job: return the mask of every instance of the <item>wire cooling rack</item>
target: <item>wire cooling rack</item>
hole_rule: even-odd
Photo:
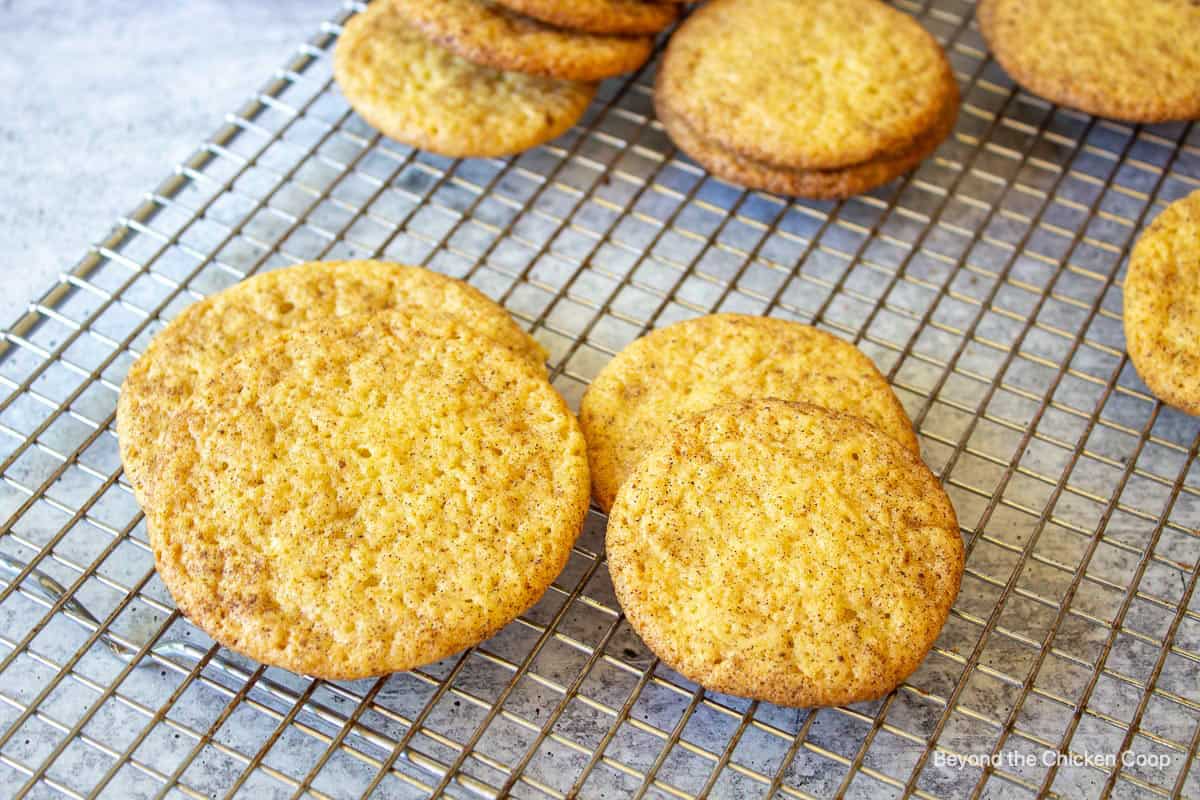
[[[652,65],[626,81],[609,81],[581,123],[554,143],[506,160],[449,161],[384,140],[351,113],[330,79],[330,53],[349,5],[20,320],[0,343],[0,573],[0,795],[22,797],[427,797],[851,797],[1200,796],[1200,605],[1195,592],[1200,559],[1199,422],[1156,403],[1123,355],[1120,278],[1131,241],[1162,206],[1200,186],[1200,132],[1186,124],[1134,128],[1063,110],[1020,92],[987,56],[968,1],[904,3],[946,46],[965,96],[956,135],[909,177],[846,203],[789,202],[715,181],[674,150],[651,112]],[[536,607],[482,646],[422,670],[354,684],[317,681],[259,665],[218,647],[179,616],[155,574],[142,519],[121,474],[112,417],[124,372],[162,322],[196,299],[264,269],[307,259],[369,256],[419,263],[469,280],[507,305],[551,351],[554,382],[572,403],[611,355],[653,326],[720,309],[810,320],[859,344],[889,376],[920,431],[924,454],[952,494],[967,542],[966,579],[953,613],[932,654],[906,684],[882,701],[835,709],[791,710],[705,692],[657,663],[619,614],[603,561],[603,517],[594,511],[564,573]]]

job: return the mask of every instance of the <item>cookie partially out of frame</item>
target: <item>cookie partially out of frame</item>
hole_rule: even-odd
[[[546,351],[511,319],[506,311],[469,284],[422,268],[378,261],[331,261],[305,263],[256,275],[187,308],[155,336],[140,358],[132,365],[121,388],[117,411],[117,428],[124,471],[140,501],[146,499],[149,468],[159,449],[159,439],[171,415],[184,406],[229,356],[273,334],[308,322],[343,315],[397,308],[431,310],[452,315],[470,329],[506,348],[511,348],[536,368],[545,362]]]
[[[1200,415],[1200,190],[1173,203],[1159,215],[1140,237],[1132,252],[1124,285],[1124,327],[1129,355],[1140,376],[1155,394],[1165,402],[1190,414]]]
[[[411,146],[449,157],[488,157],[514,154],[548,141],[568,130],[582,115],[597,91],[594,84],[503,71],[471,62],[432,42],[384,0],[379,0],[348,21],[335,50],[334,75],[346,100],[360,116],[386,136]]]
[[[502,5],[518,12],[564,28],[603,34],[654,34],[668,27],[678,16],[679,3],[668,0],[496,0]]]
[[[1200,4],[1192,0],[1090,0],[1081,3],[1068,0],[981,0],[977,12],[980,29],[1000,65],[1024,88],[1051,101],[1103,117],[1147,123],[1200,118]]]
[[[712,0],[695,10],[671,37],[657,75],[655,106],[687,124],[699,140],[767,166],[785,169],[828,170],[844,168],[906,153],[944,118],[947,105],[957,104],[957,87],[948,61],[938,42],[911,17],[878,0]]]
[[[710,690],[800,707],[843,704],[883,697],[915,670],[936,640],[958,591],[963,569],[963,547],[952,504],[932,474],[910,451],[862,420],[804,404],[760,399],[722,406],[683,422],[640,463],[620,491],[609,517],[606,551],[616,597],[633,628],[664,663]]]
[[[184,614],[218,642],[261,662],[326,679],[353,679],[396,672],[431,663],[487,638],[536,602],[564,566],[589,505],[585,441],[564,401],[530,361],[444,315],[382,312],[330,320],[287,332],[242,350],[171,421],[154,467],[154,489],[147,510],[150,538],[160,576]]]
[[[804,401],[863,417],[874,424],[912,453],[919,454],[919,443],[902,405],[870,359],[848,342],[810,326],[779,319],[721,313],[680,322],[652,332],[627,346],[596,377],[581,400],[580,421],[587,439],[594,495],[601,508],[611,508],[618,489],[645,454],[665,439],[674,426],[691,415],[731,401],[765,397]]]
[[[909,172],[931,155],[952,132],[957,118],[957,104],[948,104],[935,126],[926,133],[916,138],[907,150],[864,163],[836,169],[785,169],[753,160],[700,139],[685,121],[660,108],[658,114],[668,135],[679,148],[713,175],[733,184],[779,194],[823,200],[842,199],[871,190]]]
[[[587,33],[555,27],[487,0],[392,0],[395,10],[433,41],[469,61],[498,69],[578,81],[596,81],[635,70],[648,60],[654,42],[647,36],[621,36]]]

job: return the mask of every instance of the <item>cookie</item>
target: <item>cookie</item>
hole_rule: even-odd
[[[778,319],[722,313],[680,322],[652,332],[626,347],[596,376],[581,401],[580,419],[588,444],[594,495],[601,508],[610,509],[619,488],[646,452],[665,439],[672,428],[688,416],[731,401],[763,397],[805,401],[860,416],[874,424],[914,454],[919,454],[919,443],[902,405],[870,359],[848,342],[810,326]]]
[[[497,0],[500,4],[510,9],[553,25],[576,30],[605,34],[654,34],[666,28],[678,18],[679,4],[665,0]]]
[[[184,614],[218,642],[259,661],[316,677],[348,680],[400,671],[433,662],[487,638],[536,602],[562,569],[588,509],[588,479],[584,438],[561,397],[526,359],[472,332],[447,315],[390,312],[329,319],[279,334],[236,354],[169,424],[154,470],[153,499],[147,510],[150,538],[160,576]]]
[[[488,157],[514,154],[551,140],[568,130],[582,115],[596,92],[595,84],[506,72],[466,61],[431,41],[396,12],[391,3],[380,0],[347,21],[334,55],[334,75],[345,98],[361,117],[385,135],[405,144],[449,157]]]
[[[957,103],[957,84],[939,43],[910,16],[876,0],[712,0],[690,15],[671,38],[658,73],[655,105],[688,125],[697,138],[729,152],[777,168],[813,170],[839,169],[905,153],[944,118],[946,106]]]
[[[952,132],[957,118],[958,104],[948,104],[935,127],[915,140],[909,150],[862,164],[831,170],[784,169],[761,163],[700,140],[685,122],[660,109],[658,114],[668,135],[679,148],[713,175],[734,184],[779,194],[816,199],[842,199],[871,190],[911,170],[933,153]]]
[[[936,640],[959,590],[963,568],[963,546],[952,504],[934,476],[913,454],[864,421],[809,405],[758,399],[719,407],[682,423],[640,463],[620,491],[609,518],[605,548],[616,597],[633,628],[666,665],[708,689],[798,707],[837,705],[873,699],[886,695],[915,670]]]
[[[1132,122],[1149,123],[1200,118],[1200,4],[1192,0],[1091,0],[1087,3],[1058,0],[981,0],[976,11],[980,29],[999,64],[1024,88],[1051,101],[1092,114]]]
[[[1124,328],[1129,356],[1138,373],[1153,393],[1168,404],[1193,415],[1200,415],[1200,190],[1166,208],[1143,233],[1133,248],[1124,285]]]
[[[576,81],[596,81],[635,70],[647,61],[652,51],[653,41],[649,36],[617,36],[586,33],[561,29],[512,11],[489,0],[391,0],[397,12],[433,41],[469,61],[498,69]]]
[[[306,263],[257,275],[190,306],[157,334],[126,376],[117,405],[117,431],[125,473],[140,501],[145,499],[146,474],[167,421],[212,375],[225,358],[267,336],[310,321],[347,314],[396,308],[431,309],[452,315],[473,331],[517,352],[532,365],[540,367],[546,356],[545,350],[513,321],[506,311],[469,284],[422,268],[377,261],[333,261]]]

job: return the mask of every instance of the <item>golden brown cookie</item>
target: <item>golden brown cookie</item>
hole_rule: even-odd
[[[910,151],[915,140],[932,130],[944,116],[946,106],[957,102],[957,87],[948,62],[938,42],[908,15],[876,0],[713,0],[693,12],[671,38],[657,77],[655,105],[688,124],[698,139],[745,158],[776,167],[811,170],[839,169]]]
[[[261,662],[322,678],[353,679],[405,670],[440,659],[489,637],[537,600],[563,568],[588,508],[588,478],[584,440],[565,402],[528,360],[476,334],[448,315],[382,312],[317,322],[243,349],[170,421],[154,470],[153,500],[147,509],[150,538],[160,576],[185,615],[220,643]]]
[[[470,329],[521,354],[533,367],[543,365],[547,352],[512,320],[506,311],[469,284],[422,268],[378,261],[333,261],[305,263],[257,275],[190,306],[158,333],[129,371],[121,390],[117,412],[117,430],[125,473],[140,501],[145,499],[146,474],[156,453],[158,440],[170,415],[179,410],[229,356],[267,336],[312,321],[341,315],[395,308],[432,310],[452,315]]]
[[[334,75],[342,92],[355,111],[383,134],[411,146],[450,157],[487,157],[513,154],[551,140],[570,128],[581,117],[597,90],[594,84],[506,72],[472,63],[435,44],[398,14],[386,0],[379,0],[348,21],[335,50]]]
[[[1138,373],[1154,393],[1165,402],[1190,414],[1200,415],[1200,190],[1173,203],[1159,215],[1140,237],[1132,252],[1124,285],[1124,327],[1129,355]]]
[[[721,313],[684,321],[654,331],[627,346],[596,376],[581,401],[580,421],[588,442],[594,497],[603,509],[611,508],[618,489],[646,453],[663,441],[674,426],[691,415],[731,401],[763,397],[803,401],[864,417],[916,455],[920,446],[903,407],[870,359],[851,344],[810,326],[778,319]]]
[[[861,164],[829,170],[784,169],[752,160],[699,139],[686,123],[660,108],[658,115],[668,135],[678,147],[712,174],[734,184],[780,194],[817,199],[841,199],[865,192],[890,181],[911,170],[932,154],[951,133],[957,118],[958,104],[948,104],[934,128],[916,139],[908,150]]]
[[[946,56],[935,40],[912,17],[876,0],[713,0],[693,13],[670,39],[659,73],[655,104],[686,122],[699,139],[741,156],[780,168],[833,169],[863,163],[910,149],[914,139],[931,130],[958,94]]]
[[[963,547],[953,507],[935,477],[917,457],[865,421],[810,405],[759,399],[722,406],[685,421],[644,458],[621,489],[609,518],[605,548],[616,596],[631,625],[664,663],[708,689],[793,706],[839,705],[885,696],[916,669],[938,636],[958,592],[963,569]]]
[[[649,36],[618,36],[586,33],[558,28],[512,11],[489,0],[392,0],[395,10],[433,41],[469,61],[498,69],[576,81],[596,81],[635,70],[645,63],[652,51],[653,41]]]
[[[564,28],[603,34],[654,34],[666,28],[678,18],[679,4],[666,0],[497,0],[500,4],[518,12]]]
[[[1083,3],[1066,0],[981,0],[977,12],[980,29],[1000,65],[1024,88],[1051,101],[1100,116],[1143,123],[1200,118],[1200,4],[1192,0],[1089,0]]]

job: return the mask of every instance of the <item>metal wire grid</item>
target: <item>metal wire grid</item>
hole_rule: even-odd
[[[964,0],[904,3],[946,45],[965,95],[955,138],[904,181],[841,204],[790,202],[715,182],[671,147],[651,113],[652,66],[625,82],[609,82],[581,124],[553,144],[508,160],[446,161],[382,139],[350,112],[329,78],[329,53],[349,6],[15,325],[0,347],[1,566],[12,574],[0,594],[0,784],[8,796],[564,796],[717,797],[1200,795],[1200,637],[1197,422],[1156,403],[1125,360],[1120,322],[1120,275],[1131,240],[1162,205],[1200,186],[1200,133],[1190,124],[1135,129],[1062,110],[1019,92],[987,56]],[[925,456],[952,493],[967,538],[967,575],[952,617],[927,663],[883,702],[804,712],[707,693],[658,664],[621,618],[603,565],[603,516],[593,513],[562,577],[533,610],[482,646],[423,670],[357,683],[318,682],[253,663],[216,646],[179,616],[154,572],[140,515],[121,476],[112,416],[123,373],[160,323],[197,298],[260,270],[300,260],[375,255],[426,265],[470,280],[504,302],[551,351],[555,383],[571,401],[614,352],[651,327],[721,308],[810,320],[858,343],[889,376],[921,432]],[[1167,765],[1043,764],[1040,755],[1122,753],[1163,756]],[[943,756],[1032,755],[1038,763],[954,767]]]

